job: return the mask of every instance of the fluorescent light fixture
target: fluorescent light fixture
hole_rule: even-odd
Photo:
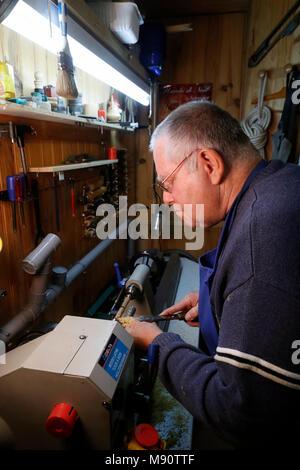
[[[118,90],[145,106],[149,106],[149,85],[144,82],[141,78],[137,76],[108,51],[92,36],[72,19],[68,16],[68,40],[74,65],[83,71],[91,75],[97,79]],[[2,24],[54,54],[58,52],[62,43],[60,30],[58,26],[57,13],[57,8],[51,3],[53,13],[51,13],[52,27],[52,37],[50,37],[49,19],[33,8],[25,1],[19,0],[14,7],[2,22]],[[84,44],[88,44],[88,49]]]

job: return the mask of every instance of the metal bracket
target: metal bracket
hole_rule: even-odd
[[[7,295],[7,291],[5,290],[0,290],[0,300],[4,299],[2,298],[5,297]]]
[[[24,139],[24,134],[36,135],[36,130],[32,127],[25,124],[17,124],[11,121],[7,123],[1,123],[0,126],[0,138],[10,138],[12,143],[18,142],[18,138]]]
[[[0,138],[11,138],[10,127],[9,123],[3,123],[5,124],[0,124]]]

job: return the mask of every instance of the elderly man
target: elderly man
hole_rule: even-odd
[[[191,412],[194,417],[212,428],[222,437],[237,447],[266,446],[290,443],[299,432],[300,418],[300,343],[300,167],[275,160],[268,163],[262,160],[242,131],[237,121],[215,105],[205,102],[191,102],[178,107],[154,131],[151,142],[159,183],[164,191],[164,202],[182,207],[186,204],[204,204],[204,225],[208,227],[224,220],[223,230],[217,248],[200,257],[200,291],[191,293],[161,314],[167,316],[181,309],[186,312],[185,318],[190,325],[200,324],[202,341],[198,349],[184,342],[179,335],[162,331],[155,325],[135,321],[126,329],[134,338],[137,346],[145,348],[151,343],[159,345],[159,376],[168,391]],[[191,224],[196,225],[198,221],[194,218]]]

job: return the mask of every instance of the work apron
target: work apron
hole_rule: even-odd
[[[254,169],[250,174],[244,184],[242,189],[234,201],[225,219],[220,238],[217,247],[203,255],[199,258],[200,278],[200,283],[198,309],[198,314],[202,338],[207,348],[210,355],[214,355],[217,347],[219,334],[215,319],[212,312],[210,300],[210,295],[212,283],[217,269],[219,257],[229,235],[235,215],[238,204],[241,198],[248,188],[252,181],[263,168],[268,164],[263,159]]]

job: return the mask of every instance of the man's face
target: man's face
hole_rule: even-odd
[[[204,226],[207,227],[213,225],[218,222],[216,212],[218,201],[218,195],[215,186],[211,185],[210,181],[205,171],[199,155],[199,151],[195,151],[191,157],[197,158],[197,165],[195,170],[191,171],[185,161],[166,182],[169,192],[163,191],[163,200],[165,204],[173,205],[177,215],[183,219],[186,224],[194,228],[201,222],[197,219],[196,204],[204,204]],[[174,154],[174,162],[166,157],[172,148],[172,143],[165,137],[161,137],[156,143],[153,152],[157,175],[160,181],[170,174],[181,160],[186,156],[183,152],[177,155]],[[184,205],[192,205],[189,210],[184,212]]]

